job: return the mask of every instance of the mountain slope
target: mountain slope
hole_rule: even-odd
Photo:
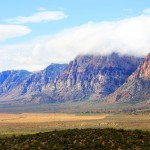
[[[27,71],[23,70],[12,70],[8,71],[5,71],[0,73],[0,95],[2,95],[6,93],[7,93],[12,90],[26,79],[31,73]]]
[[[117,90],[111,95],[108,97],[108,101],[111,102],[117,102],[138,101],[142,101],[150,99],[150,53],[149,53],[142,64],[140,64],[136,71],[128,78],[126,83],[124,84]]]
[[[60,65],[58,64],[52,64],[45,69],[39,72],[31,74],[20,83],[15,86],[10,90],[4,93],[0,97],[0,101],[4,103],[6,102],[15,103],[20,103],[24,104],[29,103],[37,103],[35,104],[48,103],[60,102],[71,101],[77,101],[91,99],[97,99],[105,97],[117,90],[137,68],[139,64],[144,60],[144,59],[131,56],[125,56],[127,55],[122,56],[113,52],[111,55],[104,56],[86,55],[77,57],[67,65],[65,64]]]
[[[53,84],[54,81],[56,77],[57,76],[65,69],[67,65],[65,64],[52,64],[45,69],[39,72],[34,73],[30,74],[20,82],[14,86],[11,90],[7,91],[1,95],[0,100],[4,102],[4,100],[16,100],[19,102],[21,101],[24,100],[30,103],[31,102],[33,102],[34,104],[34,98],[36,103],[43,101],[43,102],[47,101],[44,99],[46,99],[49,101],[53,101],[53,99],[48,97],[46,94],[42,94],[43,90],[47,87],[49,87],[49,85]],[[19,79],[23,78],[20,76],[18,76]],[[12,82],[8,83],[11,84],[11,83]],[[19,101],[17,100],[21,100]]]
[[[64,72],[57,77],[55,83],[55,91],[51,92],[52,97],[55,99],[62,101],[76,101],[91,98],[97,98],[104,97],[112,93],[125,82],[128,77],[129,76],[136,70],[142,59],[129,56],[119,56],[118,54],[114,53],[108,56],[93,56],[95,55],[78,56],[74,61],[70,62],[70,63]]]
[[[28,77],[29,78],[25,80],[18,88],[18,89],[21,93],[23,96],[23,94],[40,93],[48,87],[50,87],[54,82],[55,78],[63,72],[63,70],[68,66],[65,64],[52,64],[45,69],[39,72],[35,73]]]

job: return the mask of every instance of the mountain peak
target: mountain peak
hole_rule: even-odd
[[[77,101],[86,99],[101,98],[107,96],[117,90],[137,68],[143,59],[131,56],[124,55],[120,55],[116,53],[113,53],[109,55],[81,55],[77,57],[67,65],[65,64],[52,64],[43,70],[39,72],[30,74],[32,75],[27,75],[25,79],[10,90],[7,90],[4,94],[3,91],[6,86],[2,86],[1,98],[2,100],[6,99],[20,99],[24,98],[25,101],[33,96],[32,98],[36,98],[43,94],[48,95],[45,97],[50,97],[50,99],[47,99],[48,101],[52,99],[57,102],[70,101]],[[7,87],[10,84],[9,81]]]
[[[150,52],[145,58],[142,64],[140,64],[136,71],[128,78],[128,82],[129,81],[140,78],[146,79],[150,79]]]
[[[130,75],[136,70],[138,66],[141,61],[141,58],[137,58],[132,56],[120,55],[116,53],[113,53],[109,55],[81,55],[76,57],[75,60],[71,61],[70,63],[64,72],[57,78],[56,83],[56,90],[55,95],[52,96],[55,97],[58,101],[58,99],[63,100],[79,100],[87,98],[96,97],[104,97],[113,92],[121,85],[125,82],[129,75]]]
[[[145,59],[146,61],[150,61],[150,54],[149,52]]]

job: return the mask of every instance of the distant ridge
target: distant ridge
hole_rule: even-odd
[[[68,65],[64,64],[52,64],[45,69],[41,71],[34,73],[30,73],[11,89],[5,91],[5,93],[1,92],[0,98],[0,102],[20,103],[25,104],[30,104],[53,103],[71,101],[81,101],[91,99],[97,99],[101,98],[106,97],[111,94],[115,91],[122,85],[126,82],[127,78],[136,70],[143,60],[144,59],[131,56],[124,55],[122,56],[116,53],[111,54],[106,56],[96,55],[98,56],[92,55],[88,55],[78,56],[72,61]],[[2,83],[0,89],[5,89]],[[10,82],[11,85],[11,79]]]
[[[4,83],[3,82],[0,86],[1,91],[0,96],[0,103],[2,100],[4,104],[4,101],[9,101],[12,103],[17,101],[17,103],[21,103],[23,99],[24,102],[22,103],[38,103],[39,100],[39,103],[48,103],[45,101],[51,102],[52,98],[47,98],[45,97],[49,97],[44,94],[42,94],[42,91],[51,84],[53,83],[57,75],[58,75],[66,68],[67,64],[52,64],[49,66],[41,71],[33,73],[29,73],[27,71],[24,72],[27,72],[26,74],[20,73],[23,71],[14,71],[18,73],[16,73],[10,74],[8,80],[7,85],[6,87]],[[10,89],[5,88],[7,87],[8,87],[13,83],[14,83],[14,86]],[[6,76],[5,74],[7,73],[3,72],[0,74],[4,74],[4,76]],[[13,80],[15,77],[16,80],[17,81]],[[43,100],[41,102],[41,96]],[[4,90],[5,89],[5,92],[3,92]],[[11,71],[9,72],[14,72],[12,71]],[[13,81],[12,83],[12,79]],[[25,102],[24,100],[25,98]],[[1,77],[2,79],[2,76]]]
[[[23,81],[32,73],[25,70],[8,70],[10,71],[6,71],[0,72],[0,95],[5,95],[3,94],[7,93],[12,90],[17,86],[23,82]]]

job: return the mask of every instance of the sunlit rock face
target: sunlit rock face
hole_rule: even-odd
[[[142,101],[150,99],[150,53],[149,53],[144,60],[138,67],[135,72],[134,71],[130,77],[128,78],[126,83],[124,84],[117,90],[111,95],[109,96],[108,101],[111,102],[119,102],[136,101]]]
[[[146,80],[150,79],[150,52],[145,58],[144,62],[141,64],[139,66],[135,72],[128,78],[128,82],[129,81],[139,78],[142,78]]]
[[[92,56],[94,55],[80,56],[76,57],[74,61],[70,62],[70,63],[64,72],[57,77],[55,82],[55,86],[56,90],[54,95],[56,99],[67,100],[80,100],[92,97],[95,98],[100,97],[104,97],[112,93],[125,82],[128,77],[135,71],[142,60],[141,58],[137,58],[129,56],[119,56],[118,54],[114,53],[108,56]]]
[[[2,88],[1,93],[0,100],[12,100],[18,103],[50,103],[70,101],[80,101],[84,100],[102,98],[107,96],[111,94],[115,91],[126,82],[128,78],[138,67],[143,61],[144,59],[131,56],[124,55],[120,55],[115,53],[110,54],[112,55],[99,56],[101,55],[88,55],[78,56],[72,61],[68,65],[64,64],[52,64],[45,69],[41,71],[34,73],[30,73],[28,72],[23,76],[19,78],[21,80],[13,80],[14,87],[9,90],[6,88]],[[6,72],[5,77],[1,77],[1,88],[4,83],[4,78],[7,78],[8,74]],[[7,86],[12,83],[11,82]]]

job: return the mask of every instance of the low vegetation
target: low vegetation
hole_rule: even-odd
[[[135,131],[119,129],[119,130],[114,129],[110,128],[106,128],[106,129],[71,129],[59,131],[56,131],[41,133],[30,135],[24,135],[1,138],[0,141],[0,149],[3,150],[36,150],[67,150],[71,149],[86,150],[98,150],[96,149],[111,150],[133,150],[148,150],[150,147],[150,132],[146,131],[136,130]]]

